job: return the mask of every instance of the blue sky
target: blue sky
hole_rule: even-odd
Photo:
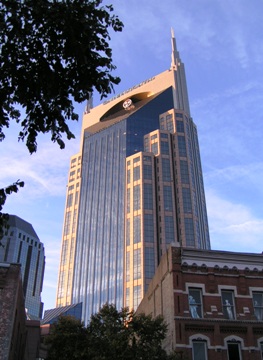
[[[186,68],[191,114],[198,128],[212,249],[261,253],[263,249],[263,188],[262,184],[263,174],[263,30],[262,22],[263,2],[259,0],[166,0],[162,1],[134,0],[125,1],[115,0],[107,3],[113,3],[115,10],[124,23],[125,27],[122,33],[113,33],[111,41],[114,63],[117,67],[115,74],[121,77],[122,81],[115,89],[116,94],[169,68],[171,61],[170,27],[174,28],[178,50]],[[42,298],[46,309],[54,307],[58,269],[67,178],[70,156],[79,151],[79,139],[84,103],[75,107],[80,116],[80,123],[72,123],[71,128],[76,136],[76,140],[67,141],[65,150],[60,150],[56,144],[51,143],[48,136],[39,136],[37,154],[29,155],[24,143],[17,142],[18,127],[15,123],[6,132],[6,139],[1,143],[0,159],[1,163],[0,182],[1,188],[19,179],[26,181],[25,187],[8,198],[4,211],[17,215],[31,223],[45,247],[46,255],[46,269]],[[99,105],[99,98],[96,94],[94,100],[95,105]]]

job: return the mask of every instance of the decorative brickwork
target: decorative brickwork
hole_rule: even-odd
[[[168,325],[168,334],[163,346],[169,351],[174,350],[182,352],[189,359],[195,359],[195,351],[200,355],[199,350],[203,355],[203,359],[223,360],[228,359],[229,354],[235,354],[235,359],[242,360],[262,360],[263,342],[263,254],[248,254],[220,251],[209,251],[171,247],[166,255],[162,258],[161,262],[145,296],[138,308],[138,312],[150,313],[154,316],[163,315]]]

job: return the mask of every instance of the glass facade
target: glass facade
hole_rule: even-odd
[[[126,228],[126,251],[130,252],[134,246],[134,252],[143,250],[144,262],[140,262],[142,268],[140,284],[127,280],[124,287],[129,288],[129,300],[125,299],[125,303],[129,302],[130,306],[135,309],[134,296],[135,287],[141,284],[141,297],[143,297],[151,279],[151,274],[171,243],[176,243],[181,246],[205,249],[210,249],[210,244],[208,230],[206,211],[202,180],[202,175],[199,162],[195,163],[194,159],[199,159],[199,151],[191,141],[191,134],[194,127],[192,120],[187,117],[184,112],[176,113],[172,109],[160,115],[160,120],[163,130],[155,130],[144,137],[145,152],[140,152],[140,156],[132,155],[126,159],[127,173],[133,173],[133,178],[127,177],[126,186],[128,196],[126,200],[126,215],[127,222],[133,220],[133,234],[130,234],[129,241],[127,243],[127,234],[128,228]],[[138,260],[129,262],[130,272],[135,266],[138,273]],[[175,128],[185,135],[178,135],[177,132],[173,132]],[[148,155],[151,148],[152,158]],[[151,266],[149,258],[153,260]],[[151,242],[153,247],[148,247]],[[129,233],[131,229],[129,224]]]
[[[196,128],[190,116],[183,62],[178,58],[179,52],[173,48],[171,69],[126,91],[85,114],[84,119],[80,154],[72,157],[65,214],[57,299],[57,306],[67,305],[67,302],[76,303],[83,302],[82,319],[86,324],[93,313],[97,312],[104,303],[114,303],[119,309],[125,304],[136,310],[149,284],[162,255],[171,243],[203,249],[209,249],[210,245],[200,158]],[[128,108],[122,105],[128,97],[132,105]],[[74,185],[74,189],[68,191]]]
[[[126,189],[124,180],[127,175],[127,181],[138,181],[140,177],[140,167],[135,160],[133,172],[126,172],[125,160],[127,156],[143,150],[143,136],[158,127],[160,108],[164,110],[172,106],[172,90],[168,89],[136,112],[119,122],[93,134],[85,132],[82,156],[82,173],[76,244],[76,250],[72,299],[73,303],[83,302],[83,319],[85,323],[89,321],[91,314],[97,311],[105,303],[115,303],[118,309],[123,306],[123,279],[124,263],[123,259],[125,226],[125,193],[127,197],[126,209],[129,214],[131,206],[139,211],[142,193],[140,186],[135,185],[132,190],[133,197],[130,201],[130,188]],[[133,220],[133,241],[139,243],[141,239],[141,216],[137,215]],[[64,225],[67,225],[67,214]]]
[[[31,224],[16,216],[10,214],[9,219],[9,226],[10,226],[2,240],[3,246],[0,246],[0,262],[17,263],[21,263],[21,270],[23,289],[25,300],[25,305],[29,317],[41,319],[43,310],[43,304],[41,301],[41,295],[43,283],[45,264],[45,252],[44,248]]]

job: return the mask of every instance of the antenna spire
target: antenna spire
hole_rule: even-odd
[[[176,42],[176,41],[174,33],[174,29],[172,27],[171,29],[171,42],[172,46],[171,63],[171,68],[177,67],[176,66],[176,65],[178,61],[179,59],[180,61],[179,52],[177,51]]]
[[[93,95],[91,91],[89,94],[89,99],[88,97],[86,105],[85,107],[84,114],[88,114],[93,107]]]

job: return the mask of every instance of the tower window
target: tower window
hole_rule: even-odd
[[[133,306],[134,310],[136,310],[141,300],[141,285],[136,285],[138,286],[134,286],[133,293]]]
[[[186,150],[186,146],[185,137],[179,135],[178,138],[178,144],[179,152],[179,156],[184,157],[188,156],[187,155]]]
[[[152,178],[152,166],[150,165],[144,164],[143,167],[144,179],[151,180]]]
[[[73,198],[73,193],[69,194],[68,193],[67,203],[67,207],[71,207],[72,206]]]
[[[140,187],[141,186],[138,185],[134,186],[133,193],[133,210],[135,211],[140,209]]]
[[[150,279],[154,276],[155,270],[154,252],[154,248],[145,247],[145,274],[146,278]]]
[[[151,152],[155,155],[159,154],[158,153],[158,143],[157,142],[152,144],[151,145]]]
[[[130,213],[130,188],[128,188],[127,191],[127,213]]]
[[[170,244],[170,243],[175,241],[174,226],[173,217],[171,216],[165,216],[165,238],[166,244]]]
[[[167,211],[172,211],[173,209],[173,203],[172,190],[171,186],[164,186],[163,189],[164,206],[164,209]]]
[[[140,166],[136,166],[133,170],[133,181],[136,181],[140,179]]]
[[[169,143],[166,141],[161,141],[161,154],[168,155],[169,155]]]
[[[133,235],[134,239],[133,240],[134,243],[138,243],[141,242],[141,222],[140,215],[134,217],[133,226]]]
[[[129,282],[130,280],[130,252],[129,250],[126,254],[126,282]]]
[[[189,184],[189,176],[188,165],[186,160],[180,160],[180,166],[181,178],[181,182],[184,184]]]
[[[193,219],[191,218],[186,218],[184,219],[185,229],[186,245],[189,246],[194,246],[195,244],[195,239],[194,230]]]
[[[145,242],[148,242],[153,243],[154,241],[154,228],[153,215],[151,214],[144,214],[144,238]]]
[[[184,125],[183,121],[179,120],[177,120],[176,123],[177,132],[184,133]]]
[[[136,280],[141,278],[141,249],[139,248],[134,250],[133,265],[133,279]]]
[[[163,181],[169,182],[170,180],[171,182],[171,175],[170,164],[170,160],[165,158],[163,159],[162,160],[162,173]]]
[[[145,183],[144,186],[144,208],[150,210],[154,209],[153,208],[153,195],[152,184]]]
[[[189,188],[182,188],[183,202],[184,213],[187,214],[192,213],[192,206],[190,190]]]
[[[161,133],[161,138],[164,139],[168,139],[168,134],[166,133]]]

